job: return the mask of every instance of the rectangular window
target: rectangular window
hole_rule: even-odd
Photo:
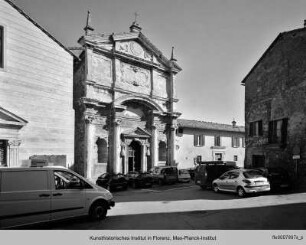
[[[288,119],[286,118],[284,119],[278,120],[274,120],[269,122],[269,126],[268,139],[269,143],[275,143],[279,144],[286,145],[287,141],[287,131]]]
[[[236,155],[234,155],[234,161],[238,161],[238,156]]]
[[[250,122],[249,125],[249,136],[261,136],[263,135],[262,120],[258,120],[260,121]]]
[[[214,145],[215,146],[221,146],[221,137],[219,136],[215,136]]]
[[[245,148],[245,138],[243,136],[242,141],[242,147]]]
[[[200,147],[198,146],[204,146],[205,142],[204,141],[204,135],[194,135],[194,146]]]
[[[48,190],[48,171],[6,171],[2,173],[2,185],[1,187],[3,192],[29,191],[44,190]]]
[[[232,137],[232,147],[236,147],[236,148],[240,146],[240,138],[238,137]]]
[[[0,26],[0,68],[3,68],[4,66],[4,30],[3,26]]]
[[[199,154],[196,158],[197,163],[200,163],[202,160],[202,156],[200,155]]]

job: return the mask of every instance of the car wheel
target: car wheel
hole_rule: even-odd
[[[241,197],[245,197],[246,194],[243,188],[242,187],[238,187],[237,192],[238,196]]]
[[[91,220],[95,221],[99,221],[105,218],[107,214],[107,209],[106,205],[100,202],[96,203],[94,203],[91,207],[89,212],[89,216]]]
[[[215,193],[219,192],[219,188],[217,184],[214,184],[213,186],[213,190]]]

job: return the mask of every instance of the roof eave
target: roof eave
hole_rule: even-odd
[[[5,0],[5,1],[18,11],[21,14],[44,33],[51,39],[55,42],[67,52],[72,56],[72,57],[77,58],[72,52],[59,41],[45,29],[40,25],[32,18],[16,5],[16,4],[9,0]]]

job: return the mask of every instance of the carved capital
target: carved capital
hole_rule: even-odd
[[[21,140],[9,140],[8,143],[9,147],[19,147],[21,143]]]
[[[120,119],[114,119],[114,126],[120,126],[122,122],[122,120]]]
[[[90,115],[85,115],[85,118],[84,119],[86,124],[91,124],[94,120],[94,116]]]

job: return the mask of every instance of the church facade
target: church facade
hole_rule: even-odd
[[[93,179],[103,172],[126,173],[130,171],[146,171],[156,165],[175,165],[175,134],[177,119],[180,115],[176,110],[175,106],[178,101],[175,90],[175,76],[181,70],[173,56],[173,49],[169,60],[141,33],[141,28],[136,21],[130,26],[130,32],[115,34],[95,34],[88,21],[85,30],[85,35],[80,38],[79,42],[82,46],[82,51],[79,57],[79,62],[75,63],[74,76],[74,108],[76,113],[75,122],[75,170],[89,179]]]

